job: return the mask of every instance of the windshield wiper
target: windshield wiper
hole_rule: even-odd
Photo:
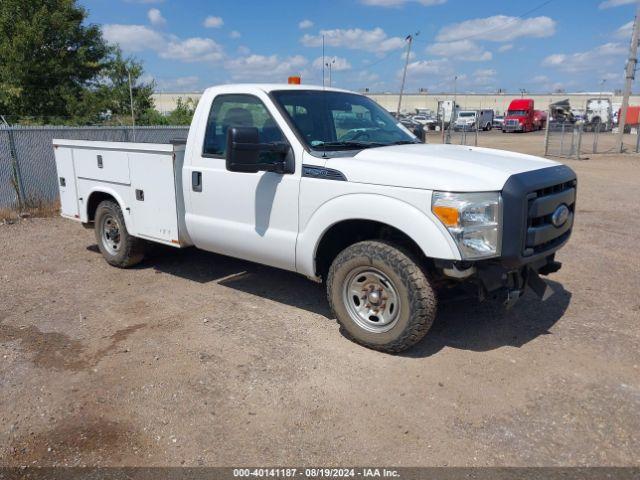
[[[367,148],[385,146],[388,144],[377,142],[370,142],[348,141],[334,141],[332,142],[325,142],[313,145],[314,149],[320,149],[328,147],[334,147],[341,148],[339,147],[352,148]]]
[[[388,145],[398,145],[413,144],[417,144],[422,142],[410,140],[401,140],[399,141],[393,142],[390,144]]]

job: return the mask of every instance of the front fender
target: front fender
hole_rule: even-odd
[[[434,218],[409,203],[395,198],[377,194],[354,193],[336,197],[326,202],[314,211],[299,235],[296,247],[296,271],[310,277],[316,277],[315,264],[316,251],[325,233],[334,225],[342,221],[353,220],[368,220],[383,223],[402,231],[418,245],[427,257],[432,258],[460,260],[460,254],[448,231]]]

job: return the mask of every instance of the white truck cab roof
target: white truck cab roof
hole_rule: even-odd
[[[253,93],[262,92],[269,93],[273,91],[284,90],[304,90],[340,92],[357,94],[357,92],[329,87],[324,87],[320,85],[293,84],[281,83],[272,83],[274,84],[262,83],[258,84],[252,83],[241,83],[237,84],[229,84],[214,86],[206,89],[205,92],[222,93],[237,93],[240,91],[248,93]]]

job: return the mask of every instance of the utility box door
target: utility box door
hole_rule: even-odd
[[[61,206],[61,215],[67,217],[77,219],[79,218],[79,210],[77,194],[76,177],[74,170],[73,151],[71,148],[59,147],[55,147],[55,157]]]
[[[77,176],[80,178],[103,181],[127,185],[130,183],[129,161],[127,152],[122,150],[94,148],[74,148],[74,157]]]
[[[128,152],[131,177],[131,216],[133,220],[136,236],[179,246],[180,240],[176,194],[176,184],[174,168],[174,152],[153,153],[149,152]]]

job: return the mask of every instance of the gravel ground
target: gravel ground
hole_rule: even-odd
[[[160,249],[137,269],[119,270],[108,266],[97,252],[92,232],[64,219],[29,219],[0,227],[0,243],[3,247],[0,296],[0,465],[213,465],[442,465],[640,465],[640,255],[637,244],[640,233],[640,156],[594,156],[588,161],[567,161],[580,177],[576,230],[568,246],[558,255],[565,267],[551,278],[556,294],[544,304],[529,294],[507,314],[473,303],[451,301],[443,305],[433,331],[414,349],[397,357],[367,350],[344,339],[330,315],[322,287],[294,274],[199,251]],[[487,144],[540,154],[540,135],[487,135]]]

